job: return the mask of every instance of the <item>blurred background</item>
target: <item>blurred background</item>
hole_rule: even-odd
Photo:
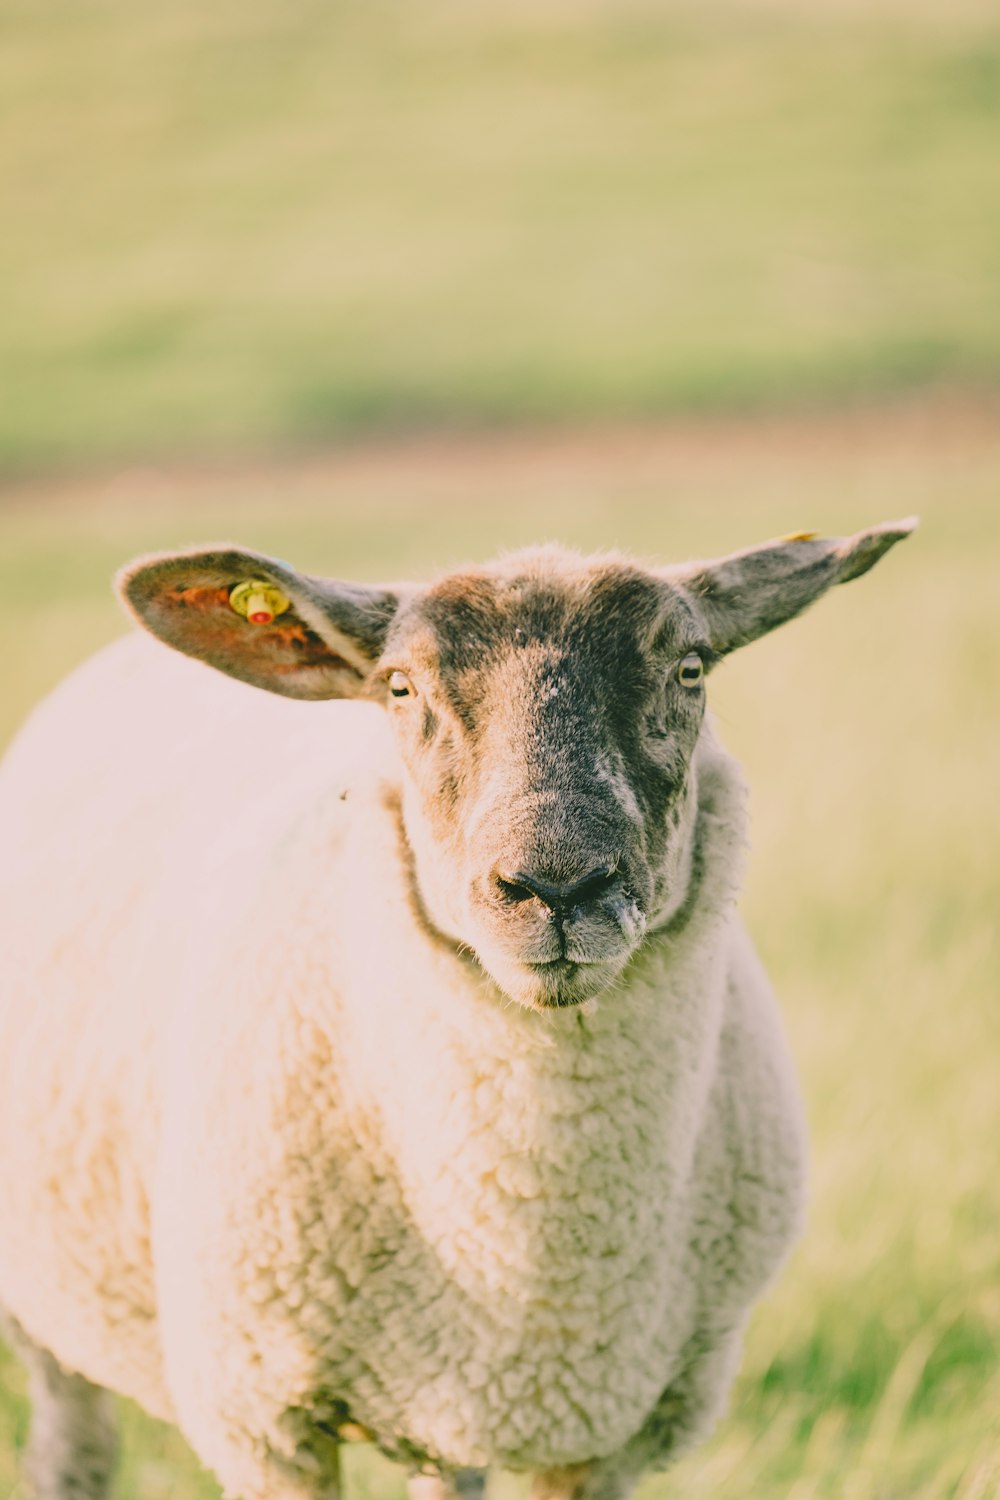
[[[179,0],[159,8],[114,0],[0,0],[0,739],[67,669],[124,628],[106,580],[134,552],[229,536],[315,570],[362,578],[417,576],[531,540],[628,549],[664,561],[721,552],[794,529],[837,533],[918,511],[922,529],[877,570],[714,674],[710,694],[723,736],[748,768],[754,828],[746,913],[782,998],[808,1104],[815,1152],[809,1232],[754,1322],[730,1413],[709,1445],[643,1487],[645,1500],[989,1500],[1000,1493],[1000,1173],[998,763],[1000,655],[1000,11],[986,0],[430,0],[324,0]],[[209,1500],[218,1493],[176,1436],[128,1408],[120,1500]],[[12,1490],[28,1415],[20,1369],[0,1352],[0,1495]],[[398,1475],[362,1452],[350,1459],[356,1500],[398,1500]]]

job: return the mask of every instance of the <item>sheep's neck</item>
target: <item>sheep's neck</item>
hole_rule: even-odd
[[[474,1259],[489,1224],[504,1225],[504,1262],[546,1282],[560,1265],[568,1276],[582,1249],[591,1257],[607,1255],[609,1269],[643,1253],[659,1219],[686,1184],[712,1078],[723,1009],[729,927],[743,839],[742,788],[731,762],[718,754],[703,771],[695,879],[699,885],[682,926],[656,935],[630,964],[620,984],[600,999],[595,1013],[559,1012],[547,1017],[522,1010],[504,999],[473,963],[428,940],[396,876],[397,901],[384,945],[352,973],[352,990],[366,989],[366,1001],[345,1013],[345,1077],[362,1080],[373,1143],[400,1187],[407,1214],[452,1271]],[[398,851],[387,844],[381,880],[399,868]]]

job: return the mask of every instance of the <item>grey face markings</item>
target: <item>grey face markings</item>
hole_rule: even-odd
[[[437,850],[447,849],[452,883],[466,892],[465,913],[452,918],[487,930],[487,941],[530,968],[555,1004],[587,987],[580,974],[619,968],[641,939],[676,861],[670,846],[682,824],[675,805],[684,800],[704,710],[703,668],[712,655],[696,613],[678,588],[626,564],[586,562],[553,573],[551,566],[453,576],[415,598],[390,631],[380,667],[390,690],[388,704],[417,797],[419,819],[433,835],[424,848],[421,876],[432,889],[443,883],[425,869]]]

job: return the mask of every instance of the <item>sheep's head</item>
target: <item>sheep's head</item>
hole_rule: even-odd
[[[258,686],[293,697],[369,696],[385,703],[402,761],[403,815],[423,910],[437,930],[473,952],[507,995],[536,1008],[576,1004],[612,984],[642,939],[681,906],[688,888],[696,798],[692,765],[705,711],[705,675],[717,659],[795,615],[831,586],[864,572],[914,524],[901,521],[841,541],[795,536],[711,562],[652,571],[612,556],[585,559],[553,548],[514,555],[488,568],[453,574],[428,587],[371,588],[316,579],[256,554],[223,547],[140,560],[121,575],[124,597],[139,620],[167,643]]]

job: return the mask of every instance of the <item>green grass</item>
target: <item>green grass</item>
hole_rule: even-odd
[[[933,383],[994,384],[1000,377],[1000,23],[988,4],[848,5],[742,0],[455,5],[454,0],[373,0],[362,6],[258,0],[135,6],[123,0],[8,0],[0,20],[0,468],[9,472],[167,452],[229,452],[309,445],[377,428],[501,424],[538,419],[842,402]]]
[[[1000,544],[1000,438],[951,434],[928,417],[929,431],[848,424],[845,429],[722,431],[649,448],[539,452],[501,446],[483,456],[428,449],[281,471],[191,477],[167,474],[59,495],[29,490],[0,517],[0,646],[7,684],[0,734],[72,663],[122,627],[105,587],[110,569],[133,551],[229,534],[312,567],[362,577],[414,574],[545,534],[589,546],[618,545],[663,558],[706,554],[807,525],[834,532],[918,510],[922,529],[866,577],[719,669],[710,690],[724,737],[748,767],[755,823],[746,913],[782,998],[807,1097],[815,1153],[809,1231],[771,1295],[756,1313],[730,1413],[712,1440],[669,1475],[646,1481],[645,1500],[988,1500],[1000,1487],[1000,1295],[996,1274],[1000,1128],[996,822],[996,751],[1000,730],[996,581]],[[208,1500],[217,1493],[177,1439],[130,1410],[120,1500]],[[0,1368],[0,1494],[11,1484],[26,1418],[16,1369]],[[399,1478],[363,1453],[352,1459],[353,1500],[397,1500]]]

